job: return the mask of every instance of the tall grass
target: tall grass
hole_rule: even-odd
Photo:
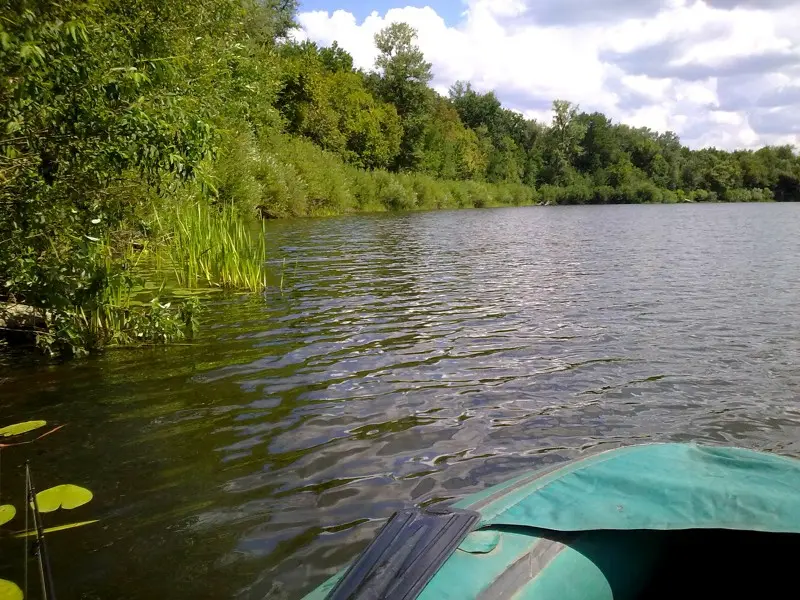
[[[324,216],[356,212],[450,209],[533,204],[538,199],[533,188],[519,184],[500,184],[463,180],[441,180],[423,173],[393,173],[383,170],[363,170],[344,163],[338,155],[325,151],[308,140],[275,134],[260,139],[249,133],[237,133],[227,138],[219,157],[209,168],[216,182],[220,201],[235,206],[241,214],[258,214],[268,217]]]
[[[179,286],[186,288],[209,287],[253,291],[263,290],[266,285],[265,267],[267,258],[265,234],[263,226],[259,227],[255,222],[251,223],[229,204],[215,206],[202,199],[191,202],[180,202],[161,209],[154,217],[164,235],[154,250],[158,266],[172,269]]]

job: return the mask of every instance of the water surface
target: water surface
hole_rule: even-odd
[[[350,217],[269,224],[269,242],[284,277],[284,289],[253,301],[219,297],[211,304],[202,338],[190,346],[122,351],[61,365],[32,364],[20,356],[0,355],[0,424],[37,417],[68,426],[35,446],[2,451],[2,496],[20,505],[20,465],[30,457],[39,487],[69,482],[93,488],[96,501],[66,517],[102,519],[97,525],[50,536],[58,592],[62,598],[149,600],[299,598],[356,555],[391,512],[410,505],[447,502],[533,468],[614,446],[657,441],[690,441],[738,445],[800,456],[800,206],[775,204],[525,208]],[[0,539],[0,575],[21,581],[21,545]]]

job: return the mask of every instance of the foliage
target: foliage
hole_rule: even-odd
[[[80,507],[90,502],[93,498],[93,493],[88,489],[78,486],[70,484],[63,484],[40,492],[36,494],[36,502],[39,512],[44,513],[54,512],[59,509],[70,510]]]
[[[0,428],[0,437],[10,437],[24,434],[46,426],[47,422],[42,420],[38,420],[34,421],[30,421],[18,423]]]
[[[14,533],[12,537],[19,538],[36,537],[36,541],[31,548],[30,557],[27,552],[28,547],[27,542],[25,555],[26,591],[27,585],[28,559],[34,557],[38,558],[42,587],[40,592],[42,597],[49,597],[48,588],[52,584],[52,580],[46,580],[44,573],[50,571],[50,566],[43,550],[44,540],[43,534],[72,529],[97,522],[93,520],[55,526],[45,529],[41,528],[40,513],[51,513],[60,509],[71,510],[88,504],[93,498],[92,492],[88,489],[70,484],[63,484],[43,491],[35,495],[30,473],[30,468],[27,461],[25,465],[26,530]],[[38,420],[19,423],[3,427],[0,431],[6,432],[7,436],[18,436],[38,429],[46,425],[46,421]],[[0,580],[0,600],[22,600],[23,594],[16,584],[6,580]],[[16,507],[4,504],[0,509],[0,525],[5,525],[16,516]],[[28,531],[28,518],[32,513],[34,526]],[[65,425],[60,425],[47,432],[52,433],[61,429]],[[45,434],[36,439],[41,439]]]
[[[431,88],[432,68],[416,43],[417,32],[405,23],[392,23],[375,36],[377,55],[373,71],[355,70],[353,58],[335,42],[329,47],[289,41],[297,0],[99,0],[63,3],[52,0],[5,0],[0,35],[0,301],[33,307],[46,328],[36,333],[39,347],[49,352],[82,352],[114,344],[162,343],[181,339],[196,330],[196,303],[174,304],[140,294],[157,286],[140,278],[142,257],[153,257],[173,271],[181,285],[255,289],[263,288],[263,236],[250,226],[250,219],[331,215],[360,210],[402,210],[530,204],[800,200],[800,160],[790,146],[768,147],[755,151],[689,150],[675,134],[617,124],[600,113],[587,114],[566,100],[554,101],[552,122],[539,123],[503,106],[495,94],[458,81],[444,98]]]
[[[0,61],[5,75],[0,86],[0,181],[0,237],[4,240],[1,260],[11,275],[2,284],[6,295],[44,309],[62,310],[68,303],[81,303],[74,291],[90,292],[95,269],[85,268],[94,259],[91,243],[124,217],[133,198],[145,184],[159,185],[192,178],[199,161],[213,150],[214,136],[209,122],[187,86],[183,70],[193,68],[175,57],[204,55],[190,38],[173,34],[185,26],[184,21],[201,23],[210,34],[233,16],[234,3],[205,0],[184,8],[183,3],[142,0],[134,4],[117,2],[65,3],[13,0],[1,27]]]
[[[156,213],[154,219],[158,227],[164,234],[162,241],[154,250],[159,264],[165,265],[173,271],[181,287],[192,289],[199,285],[243,290],[260,291],[265,287],[266,242],[263,229],[249,229],[247,223],[238,217],[234,209],[228,205],[212,206],[202,200],[180,202],[166,207],[162,213]],[[185,302],[178,319],[191,330],[195,329],[194,311]],[[150,309],[154,315],[159,316],[170,308],[169,304],[163,305],[155,302]],[[172,331],[154,331],[147,331],[148,337],[173,335]],[[155,328],[162,320],[155,318],[150,321]]]
[[[131,302],[131,291],[142,288],[126,266],[125,251],[115,245],[115,233],[135,222],[143,204],[179,193],[185,183],[200,178],[201,188],[209,191],[201,171],[235,123],[256,131],[279,126],[280,116],[271,105],[278,90],[273,44],[293,23],[295,0],[270,0],[259,3],[235,0],[202,0],[188,4],[174,0],[100,0],[88,3],[58,3],[53,1],[9,0],[0,27],[0,199],[0,300],[35,307],[41,314],[47,329],[37,333],[37,345],[53,354],[65,350],[77,353],[110,344],[173,341],[182,337],[179,312],[155,300],[137,306]],[[255,93],[263,102],[248,101]]]
[[[0,505],[0,525],[4,525],[13,519],[16,514],[16,510],[14,506],[10,505]]]
[[[17,585],[12,582],[6,580],[0,579],[0,600],[23,600],[23,592]]]
[[[366,88],[364,78],[352,71],[352,59],[340,49],[320,49],[313,43],[305,42],[301,44],[287,44],[283,49],[284,61],[281,79],[281,88],[276,105],[286,120],[286,131],[309,138],[323,148],[335,152],[348,162],[362,168],[386,168],[399,153],[403,129],[394,105],[377,100]]]
[[[113,345],[128,345],[142,343],[167,343],[186,338],[187,314],[197,312],[198,307],[191,303],[173,307],[170,302],[162,303],[158,296],[145,303],[137,298],[147,290],[145,280],[135,275],[142,253],[130,247],[122,252],[107,238],[86,243],[92,249],[83,265],[82,277],[73,280],[69,298],[42,311],[44,328],[36,331],[36,345],[44,352],[51,355],[68,354],[81,355],[95,349]]]
[[[422,158],[422,143],[428,119],[430,93],[427,85],[432,78],[431,64],[425,61],[423,53],[414,43],[418,32],[407,23],[392,23],[375,35],[375,43],[379,53],[375,62],[376,71],[375,89],[381,98],[395,106],[402,124],[403,136],[399,153],[393,166],[398,170],[413,170],[417,168]]]

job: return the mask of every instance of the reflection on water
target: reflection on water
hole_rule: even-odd
[[[203,339],[193,346],[114,352],[85,361],[43,367],[14,356],[0,357],[1,422],[41,417],[68,427],[33,448],[2,452],[2,495],[9,500],[22,487],[17,466],[29,456],[42,484],[70,482],[93,488],[97,498],[82,516],[102,518],[100,524],[51,537],[56,578],[62,597],[94,599],[298,598],[355,556],[389,514],[404,506],[448,501],[538,466],[604,447],[651,441],[729,443],[799,455],[800,374],[800,207],[789,205],[712,205],[511,209],[354,217],[269,224],[268,233],[277,263],[286,258],[284,291],[259,300],[214,300]],[[0,575],[20,578],[19,554],[4,541]]]

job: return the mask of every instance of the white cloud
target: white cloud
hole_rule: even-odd
[[[751,147],[768,143],[800,143],[800,128],[791,120],[800,110],[800,30],[786,25],[800,20],[800,5],[786,1],[761,5],[745,0],[592,0],[604,13],[567,11],[576,0],[467,0],[462,22],[450,26],[431,8],[400,7],[381,14],[375,12],[360,22],[347,11],[301,13],[298,18],[303,31],[298,34],[327,46],[335,40],[353,55],[356,67],[371,68],[376,57],[373,36],[388,23],[405,20],[419,30],[418,43],[433,66],[435,88],[442,93],[456,80],[469,80],[480,90],[494,90],[505,104],[532,118],[548,119],[547,105],[556,97],[578,102],[585,111],[601,111],[618,121],[659,130],[674,129],[690,146]]]

